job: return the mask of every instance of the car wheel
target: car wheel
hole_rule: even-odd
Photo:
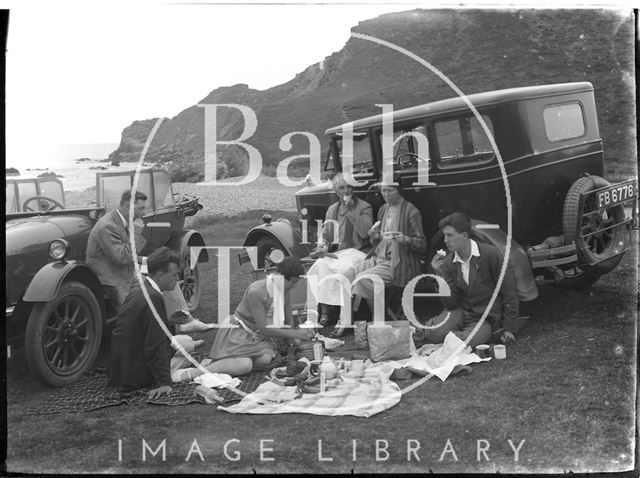
[[[191,258],[189,253],[184,257],[182,274],[183,278],[180,287],[187,305],[187,307],[190,312],[194,311],[198,308],[201,295],[201,284],[199,268],[199,264],[197,262],[192,270],[191,267]]]
[[[584,202],[582,211],[579,210],[579,203],[581,194],[611,185],[608,181],[598,176],[588,176],[579,179],[573,183],[565,199],[563,210],[563,230],[565,238],[567,244],[573,241],[584,256],[588,262],[600,263],[590,269],[601,274],[607,273],[615,268],[622,258],[622,254],[619,254],[621,248],[624,244],[625,224],[614,225],[624,220],[624,208],[620,205],[600,210],[596,206],[596,195],[589,195]]]
[[[618,250],[620,243],[624,243],[625,224],[610,227],[624,219],[624,209],[620,205],[598,211],[595,202],[596,198],[592,194],[583,204],[583,210],[579,211],[580,195],[609,185],[608,181],[598,176],[586,176],[579,179],[573,183],[566,196],[563,208],[563,230],[566,243],[575,242],[577,247],[588,261],[599,262],[594,266],[576,266],[563,270],[564,277],[558,282],[559,287],[581,290],[587,289],[597,281],[601,275],[613,270],[618,264],[622,257]],[[579,225],[581,233],[577,233]]]
[[[100,347],[103,329],[99,304],[89,288],[79,282],[67,282],[61,285],[55,298],[48,302],[37,303],[32,310],[27,323],[25,334],[25,347],[27,363],[31,372],[37,379],[50,386],[61,386],[76,382],[94,363]]]
[[[271,268],[276,266],[282,259],[288,255],[283,246],[276,240],[270,237],[263,237],[256,244],[258,256],[258,268]]]

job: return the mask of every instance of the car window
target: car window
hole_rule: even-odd
[[[448,168],[465,167],[485,164],[491,161],[495,156],[493,148],[483,128],[475,116],[470,115],[459,118],[434,122],[439,154],[439,166],[444,169]],[[483,114],[482,118],[493,136],[493,128],[490,118]]]
[[[393,136],[394,146],[393,154],[395,170],[415,170],[418,166],[418,157],[423,160],[427,161],[429,157],[429,151],[426,127],[421,125],[413,128],[404,128],[401,130],[395,131]]]
[[[585,128],[584,117],[581,105],[575,101],[571,103],[559,104],[545,107],[543,111],[543,116],[546,136],[550,142],[554,142],[579,137],[585,135]]]
[[[16,203],[15,187],[15,183],[9,182],[6,185],[6,213],[17,212],[18,210]]]
[[[40,193],[41,196],[44,196],[55,200],[64,206],[64,194],[62,185],[58,182],[45,180],[46,181],[39,181]]]
[[[337,152],[332,141],[328,149],[327,154],[325,161],[324,167],[324,171],[330,172],[331,171],[335,171],[336,166],[336,156]]]
[[[164,171],[156,171],[152,174],[154,175],[155,201],[155,205],[156,209],[160,209],[174,206],[174,202],[173,193],[169,177]]]

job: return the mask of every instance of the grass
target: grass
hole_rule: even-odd
[[[634,453],[637,279],[635,253],[628,253],[616,270],[601,279],[587,292],[566,291],[544,286],[537,300],[522,304],[522,314],[533,317],[514,345],[508,347],[508,360],[474,365],[471,375],[453,377],[445,382],[433,379],[405,395],[396,407],[368,419],[349,417],[334,418],[305,415],[232,415],[216,410],[215,406],[193,405],[178,407],[124,406],[80,414],[26,415],[26,410],[43,402],[52,391],[29,378],[22,357],[9,362],[7,381],[7,470],[25,472],[228,473],[305,472],[309,473],[354,472],[545,472],[625,470],[632,466]],[[241,243],[245,232],[259,221],[261,211],[198,225],[208,244],[230,245]],[[203,265],[205,287],[199,316],[208,321],[216,311],[216,260]],[[236,304],[250,278],[248,264],[241,267],[232,259],[232,304]],[[166,438],[166,462],[159,455],[142,460],[142,438],[155,448]],[[407,461],[407,440],[418,440],[420,461]],[[376,440],[388,440],[389,459],[376,461]],[[489,442],[488,460],[477,461],[478,440]],[[275,461],[260,461],[260,439],[274,441],[264,444]],[[230,439],[229,455],[236,449],[241,455],[239,461],[225,459],[223,445]],[[195,438],[205,461],[196,454],[185,460]],[[323,441],[323,455],[334,461],[318,461],[318,439]],[[508,439],[516,446],[524,439],[517,463]],[[123,441],[123,461],[118,461],[118,439]],[[448,439],[456,455],[443,453]],[[352,461],[352,440],[356,440],[356,461]]]

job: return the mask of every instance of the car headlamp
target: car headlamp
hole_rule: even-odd
[[[66,240],[62,239],[56,239],[50,243],[49,248],[49,255],[52,259],[57,261],[64,260],[68,253],[70,248],[69,244]]]

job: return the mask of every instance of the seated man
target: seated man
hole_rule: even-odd
[[[333,274],[339,274],[345,277],[351,282],[354,278],[354,267],[363,261],[370,246],[368,232],[372,225],[372,208],[370,204],[363,200],[353,196],[353,187],[347,183],[342,173],[337,173],[332,180],[332,186],[339,200],[328,208],[322,233],[323,242],[314,253],[319,258],[307,272],[307,276],[315,276],[319,285],[316,299],[320,306],[320,317],[319,324],[325,326],[329,320],[330,306],[343,306],[340,282],[336,279],[328,277]],[[338,244],[333,246],[335,227],[335,220],[338,224],[337,236]],[[327,256],[328,251],[335,253]]]
[[[373,313],[374,287],[372,281],[367,279],[357,280],[364,273],[378,275],[388,287],[390,285],[402,288],[412,279],[420,273],[420,258],[426,248],[426,240],[423,230],[421,214],[415,206],[402,198],[397,185],[381,184],[380,191],[386,203],[378,210],[378,221],[369,232],[370,239],[375,248],[370,252],[365,261],[358,265],[355,269],[357,283],[354,287],[354,295],[364,298]]]
[[[450,288],[451,295],[441,299],[447,309],[424,325],[434,328],[424,329],[423,336],[427,342],[441,343],[448,332],[452,332],[465,341],[482,316],[489,303],[498,281],[503,261],[502,254],[492,245],[478,243],[470,238],[471,230],[470,217],[457,211],[441,220],[439,226],[443,231],[445,244],[449,252],[445,257],[437,253],[431,263],[434,271],[445,279]],[[509,264],[501,286],[500,292],[482,325],[468,343],[471,347],[488,342],[494,333],[501,333],[500,338],[504,343],[515,339],[519,302],[516,282],[512,268]]]
[[[107,213],[99,219],[91,231],[88,239],[86,251],[86,261],[95,271],[107,295],[113,302],[116,309],[123,303],[128,293],[134,274],[134,263],[129,238],[129,229],[133,227],[136,249],[139,253],[147,243],[142,234],[144,223],[136,225],[136,221],[141,221],[145,210],[147,197],[144,193],[137,191],[133,199],[130,189],[122,194],[119,207]],[[134,224],[128,225],[129,210],[133,204]]]
[[[174,354],[171,345],[171,339],[160,326],[138,281],[134,281],[133,286],[120,309],[112,335],[109,374],[110,381],[122,391],[128,391],[148,387],[154,387],[149,394],[150,399],[171,392],[171,359]],[[153,305],[160,319],[167,329],[171,330],[161,292],[175,288],[179,275],[180,260],[177,254],[167,247],[162,247],[148,256],[147,265],[149,274],[144,280],[144,285],[148,298]],[[230,363],[225,361],[216,362],[207,367],[209,371],[239,375],[249,372],[251,363],[247,361]]]

